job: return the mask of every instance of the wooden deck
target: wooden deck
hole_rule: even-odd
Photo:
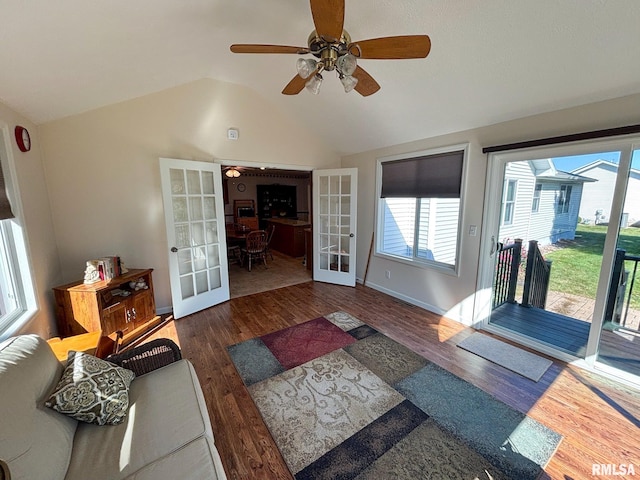
[[[573,318],[557,313],[537,308],[527,308],[520,305],[507,303],[497,308],[492,312],[491,323],[537,340],[561,351],[584,359],[591,323]],[[606,329],[602,331],[601,339],[599,361],[605,364],[622,370],[640,376],[640,336],[628,333]]]

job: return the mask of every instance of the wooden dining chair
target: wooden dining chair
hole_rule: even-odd
[[[265,248],[265,255],[269,255],[270,256],[272,261],[273,261],[273,256],[270,249],[271,242],[275,231],[276,227],[274,224],[270,223],[267,227],[266,229],[267,235],[267,244]]]
[[[259,259],[261,259],[266,267],[266,258],[267,234],[265,230],[257,230],[249,233],[246,238],[245,246],[241,248],[241,264],[244,265],[244,261],[248,260],[248,270],[251,271],[252,261]]]

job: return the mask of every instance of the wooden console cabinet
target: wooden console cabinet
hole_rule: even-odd
[[[152,278],[152,269],[132,269],[127,273],[108,281],[102,281],[88,285],[79,281],[53,288],[56,306],[57,321],[60,337],[67,337],[100,330],[105,337],[119,331],[123,333],[122,345],[127,344],[158,324],[161,319],[156,314]],[[143,277],[148,288],[135,291],[130,287],[129,283]],[[117,294],[122,292],[129,292],[126,296]]]

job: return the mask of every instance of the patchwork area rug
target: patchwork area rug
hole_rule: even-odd
[[[476,332],[465,339],[458,343],[458,347],[462,348],[519,374],[536,382],[540,379],[552,364],[551,360],[539,356],[479,332]]]
[[[562,440],[560,435],[411,351],[345,312],[336,312],[310,321],[228,347],[229,353],[293,475],[298,479],[502,479],[536,479]]]

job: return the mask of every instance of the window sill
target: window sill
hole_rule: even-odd
[[[430,260],[416,260],[376,251],[373,256],[418,268],[429,270],[434,270],[438,272],[457,277],[459,275],[456,267],[452,265]]]

